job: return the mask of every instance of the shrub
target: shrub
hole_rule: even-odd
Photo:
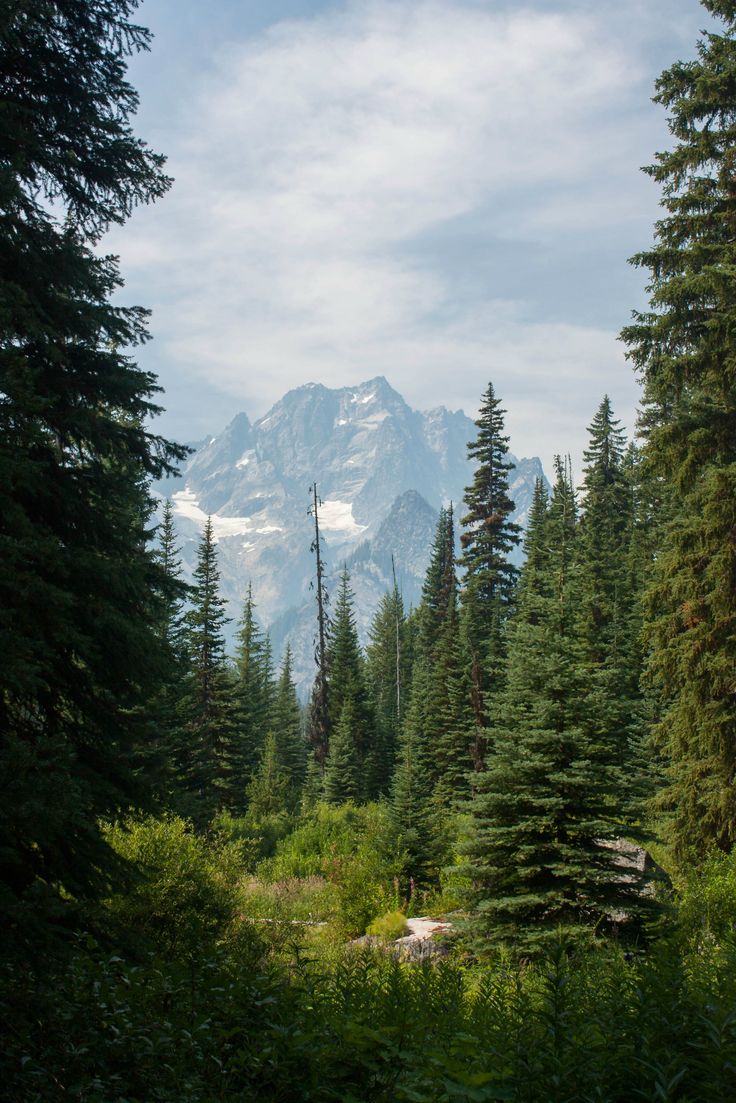
[[[384,941],[394,941],[406,935],[408,931],[406,917],[402,912],[395,910],[387,913],[373,920],[368,926],[366,932],[369,935],[380,938]]]
[[[404,857],[396,848],[385,806],[376,803],[358,807],[348,803],[338,807],[322,804],[315,805],[289,836],[279,842],[273,858],[261,864],[258,871],[264,879],[272,881],[321,876],[335,886],[337,897],[337,923],[345,938],[362,934],[372,918],[396,906],[393,884],[402,867]]]
[[[243,848],[243,858],[246,868],[250,871],[254,869],[260,861],[272,857],[276,850],[278,843],[293,830],[294,820],[287,810],[259,815],[253,814],[250,810],[243,816],[235,816],[226,810],[218,813],[211,822],[210,831],[214,836],[224,841],[240,843]]]
[[[127,893],[118,893],[107,902],[107,913],[120,932],[133,932],[166,957],[177,958],[205,951],[232,930],[238,903],[237,883],[243,871],[243,848],[237,843],[223,843],[206,839],[194,833],[190,822],[169,814],[160,820],[152,817],[131,820],[106,828],[106,836],[115,851],[133,865],[136,875],[132,888]]]
[[[679,900],[679,917],[682,930],[687,936],[698,939],[706,934],[719,941],[736,934],[736,851],[729,854],[717,853],[710,856],[699,870],[691,876]]]

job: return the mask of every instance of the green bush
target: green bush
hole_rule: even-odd
[[[309,1100],[318,1103],[348,1100],[382,1103],[551,1103],[631,1103],[635,1100],[706,1103],[736,1099],[736,961],[724,946],[683,954],[674,943],[634,957],[605,948],[579,954],[561,940],[550,955],[533,966],[494,965],[480,970],[463,969],[449,961],[408,967],[382,954],[346,952],[332,963],[306,961],[270,971],[243,967],[223,948],[188,967],[149,959],[134,965],[87,947],[50,981],[24,975],[0,976],[0,1020],[6,1027],[6,1044],[0,1051],[0,1074],[6,1099],[22,1103],[65,1099],[105,1103],[126,1100],[179,1103]]]
[[[727,855],[722,853],[712,854],[697,872],[692,874],[678,901],[678,910],[681,928],[687,936],[697,940],[705,935],[720,941],[726,938],[733,938],[736,933],[736,852]]]
[[[278,843],[274,857],[260,865],[258,872],[265,880],[274,881],[321,876],[334,885],[337,895],[337,924],[345,938],[363,934],[368,923],[377,915],[397,906],[395,884],[403,866],[403,855],[397,849],[386,807],[377,803],[358,807],[350,803],[338,807],[320,803],[308,812],[292,833]]]
[[[117,894],[107,902],[106,911],[113,925],[119,932],[130,932],[168,958],[180,958],[203,952],[233,932],[238,911],[238,881],[243,872],[244,854],[241,844],[207,839],[195,834],[189,821],[170,815],[162,818],[135,819],[106,828],[106,836],[113,849],[133,866],[136,874],[133,886],[128,892]]]
[[[248,871],[254,870],[258,863],[273,856],[279,842],[293,830],[294,818],[287,810],[259,815],[248,812],[243,816],[234,816],[228,811],[222,811],[217,814],[210,825],[210,833],[224,841],[240,843],[243,848],[243,859]]]
[[[371,936],[377,937],[385,941],[394,941],[406,935],[408,931],[406,916],[400,911],[396,910],[387,913],[373,920],[366,929],[366,933]]]

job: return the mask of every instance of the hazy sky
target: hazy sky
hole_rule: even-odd
[[[130,75],[143,100],[135,130],[168,158],[175,185],[165,199],[140,212],[105,244],[121,256],[126,300],[151,307],[153,340],[138,357],[165,386],[163,431],[186,441],[217,431],[240,409],[257,418],[289,388],[311,381],[343,387],[382,373],[415,407],[445,404],[473,415],[489,378],[507,406],[512,448],[519,454],[540,454],[548,469],[553,452],[570,450],[578,467],[586,426],[606,390],[627,427],[633,420],[638,390],[616,335],[634,308],[645,305],[644,278],[626,259],[651,241],[659,188],[638,169],[669,143],[663,109],[651,102],[655,77],[676,58],[691,57],[707,16],[696,0],[529,0],[365,0],[327,3],[305,0],[144,0],[137,18],[156,33],[151,53],[133,60]]]

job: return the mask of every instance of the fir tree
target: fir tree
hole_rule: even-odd
[[[41,901],[77,901],[107,889],[114,858],[102,840],[99,824],[144,795],[137,789],[129,763],[149,734],[145,707],[161,677],[156,636],[161,611],[156,595],[167,585],[148,543],[153,505],[148,481],[163,477],[184,454],[150,431],[156,378],[137,367],[126,352],[146,339],[145,310],[110,303],[122,283],[115,258],[103,255],[97,246],[110,224],[123,224],[135,205],[162,197],[169,185],[161,158],[133,135],[130,124],[139,100],[126,78],[126,57],[148,47],[149,33],[129,22],[131,0],[38,0],[32,4],[4,5],[0,42],[0,192],[3,300],[0,358],[0,529],[3,550],[0,574],[0,673],[2,906],[11,931],[25,933],[28,917],[49,914]]]
[[[504,412],[490,382],[483,396],[479,417],[476,422],[478,436],[468,447],[468,457],[477,464],[472,485],[465,492],[466,513],[462,520],[460,565],[465,571],[462,594],[461,630],[470,665],[470,690],[475,726],[473,753],[475,769],[483,768],[487,741],[483,733],[488,723],[490,704],[486,697],[501,691],[505,657],[504,628],[511,611],[517,570],[508,560],[509,553],[519,542],[520,527],[509,520],[515,505],[509,496],[508,475],[513,466],[508,460],[508,437],[504,435]]]
[[[430,655],[435,647],[451,606],[457,600],[457,579],[455,571],[455,532],[453,506],[440,510],[428,566],[423,584],[421,601],[418,618],[419,648],[426,656]]]
[[[458,631],[458,583],[455,568],[455,533],[453,509],[452,505],[440,511],[429,563],[422,590],[422,601],[417,613],[417,638],[409,706],[412,718],[407,720],[424,748],[430,790],[436,790],[438,801],[448,805],[458,789],[464,792],[471,724],[466,705],[470,698],[469,679],[461,652]]]
[[[406,853],[406,874],[419,883],[426,883],[430,880],[438,859],[436,812],[431,801],[432,787],[431,776],[427,767],[427,750],[423,743],[421,729],[410,715],[401,738],[397,763],[390,790],[389,811],[392,825],[399,847]]]
[[[383,596],[370,628],[370,640],[366,654],[366,677],[375,725],[376,793],[385,795],[388,791],[396,757],[399,737],[408,695],[410,676],[410,654],[406,621],[401,594],[395,584],[392,590]]]
[[[373,719],[365,681],[364,659],[359,644],[353,609],[353,599],[349,584],[349,572],[344,567],[333,618],[327,661],[329,676],[329,719],[331,731],[336,731],[346,707],[350,708],[350,728],[354,745],[355,759],[361,770],[360,796],[368,798],[376,795],[378,770],[375,751]]]
[[[611,768],[608,747],[592,733],[586,709],[586,674],[576,628],[579,612],[579,579],[575,565],[575,501],[570,475],[558,460],[556,484],[548,510],[538,488],[527,541],[528,558],[522,572],[519,609],[510,630],[508,682],[502,700],[503,724],[499,724],[486,771],[478,777],[471,807],[473,827],[467,850],[475,933],[529,948],[540,945],[561,924],[573,929],[595,926],[620,908],[635,913],[647,906],[640,896],[641,880],[634,873],[624,878],[610,843],[617,837],[617,772]]]
[[[625,591],[625,569],[632,524],[632,501],[630,484],[624,469],[625,437],[613,415],[609,397],[605,396],[589,428],[590,442],[584,454],[584,511],[580,525],[580,555],[584,588],[581,628],[591,662],[598,664],[605,662],[616,649],[628,596]]]
[[[192,799],[192,814],[199,824],[206,824],[218,810],[232,801],[233,771],[233,745],[235,734],[235,700],[232,680],[225,656],[223,630],[226,623],[225,604],[219,593],[219,574],[212,522],[208,517],[199,545],[192,592],[192,605],[186,616],[187,649],[190,665],[182,706],[184,728],[187,787]]]
[[[238,704],[238,734],[232,766],[233,799],[238,802],[259,764],[271,718],[274,699],[274,689],[270,642],[257,623],[251,585],[249,584],[237,638],[236,667],[236,692]]]
[[[183,770],[180,705],[188,666],[184,628],[184,601],[190,589],[183,583],[171,501],[165,499],[154,555],[162,570],[167,583],[162,591],[157,628],[158,645],[163,671],[151,701],[145,706],[151,730],[150,738],[138,757],[138,767],[146,784],[154,790],[161,801],[176,809]]]
[[[577,541],[581,599],[578,621],[586,678],[590,720],[600,741],[608,747],[611,763],[620,769],[621,818],[641,818],[641,810],[634,799],[635,789],[643,790],[646,769],[642,754],[642,703],[639,688],[641,669],[637,644],[636,612],[640,595],[632,570],[632,541],[634,537],[634,496],[630,474],[625,465],[625,437],[613,415],[609,398],[605,396],[589,429],[590,443],[584,454],[584,509]]]
[[[736,447],[736,388],[734,384],[734,307],[731,274],[736,256],[736,194],[733,183],[734,116],[736,112],[736,4],[731,0],[703,0],[707,11],[722,20],[722,27],[702,36],[695,61],[676,63],[658,79],[656,100],[666,108],[675,145],[646,170],[662,186],[664,215],[657,223],[654,246],[634,258],[634,264],[650,270],[650,311],[634,315],[634,323],[623,331],[630,357],[643,377],[645,456],[652,473],[670,486],[672,514],[657,555],[646,605],[649,684],[656,695],[659,718],[654,735],[661,753],[671,763],[662,804],[672,818],[672,840],[680,856],[703,852],[714,844],[728,851],[736,840],[736,740],[734,736],[734,670],[736,666]]]
[[[360,765],[356,748],[354,726],[353,701],[348,697],[344,702],[334,729],[324,773],[324,797],[330,804],[341,804],[358,798],[363,788],[359,779]]]
[[[287,644],[274,698],[271,719],[271,727],[275,736],[278,760],[288,778],[290,791],[293,797],[297,797],[303,782],[306,768],[307,746],[302,730],[302,721],[301,712],[292,675],[292,659],[290,646]]]
[[[282,762],[275,733],[270,730],[266,735],[259,764],[248,785],[245,794],[249,818],[257,822],[267,817],[277,815],[285,810],[290,803],[291,780]]]
[[[324,773],[315,755],[310,753],[307,762],[303,786],[301,791],[300,810],[302,814],[308,814],[324,796]]]
[[[551,550],[549,546],[547,518],[549,498],[545,484],[541,478],[536,478],[535,483],[532,504],[530,508],[524,542],[524,566],[520,577],[517,598],[517,606],[519,617],[527,623],[534,625],[538,623],[544,612],[544,602],[545,588],[549,578]]]

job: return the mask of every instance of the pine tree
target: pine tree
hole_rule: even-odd
[[[291,803],[291,780],[282,762],[275,733],[270,730],[266,735],[259,763],[247,787],[245,795],[249,818],[255,821],[284,812]]]
[[[527,559],[522,571],[519,608],[510,630],[508,678],[502,701],[503,724],[499,724],[486,771],[478,776],[472,804],[473,830],[467,846],[467,872],[472,880],[472,925],[476,933],[529,949],[540,945],[561,924],[573,929],[593,928],[619,908],[634,914],[647,906],[640,896],[641,880],[634,873],[624,878],[611,845],[619,833],[617,814],[619,774],[611,768],[608,747],[592,733],[586,706],[586,673],[577,632],[580,598],[575,558],[575,499],[570,474],[558,460],[556,482],[549,509],[538,487],[526,543]]]
[[[601,742],[608,746],[612,765],[621,769],[621,818],[641,818],[641,809],[633,799],[635,788],[643,787],[647,768],[642,756],[642,703],[639,685],[641,666],[637,643],[636,612],[640,596],[632,570],[632,541],[634,537],[634,496],[631,478],[625,464],[626,450],[625,437],[613,415],[609,398],[605,396],[589,429],[590,443],[584,454],[584,508],[577,542],[581,597],[578,623],[586,677],[590,719]]]
[[[270,642],[257,623],[251,585],[249,584],[237,638],[236,665],[236,692],[238,707],[238,733],[232,766],[233,799],[236,807],[243,799],[244,792],[260,761],[270,723],[274,699],[274,689]]]
[[[371,798],[376,795],[379,766],[376,760],[373,719],[365,681],[364,659],[359,644],[353,609],[353,601],[348,570],[343,568],[332,624],[327,660],[329,675],[329,714],[330,730],[336,731],[346,707],[350,708],[350,726],[355,752],[355,760],[360,768],[361,782],[358,794],[363,798]]]
[[[337,721],[334,726],[324,773],[324,797],[330,804],[340,804],[359,798],[363,787],[360,780],[360,764],[356,748],[354,725],[353,700],[348,697],[344,702]]]
[[[530,508],[524,542],[524,567],[521,573],[517,596],[517,606],[519,617],[527,623],[536,625],[544,614],[544,597],[549,576],[551,550],[549,546],[547,518],[549,499],[545,483],[540,477],[535,482],[532,504]]]
[[[435,791],[440,803],[449,804],[458,786],[458,777],[462,778],[460,788],[464,790],[464,776],[468,766],[469,729],[470,722],[465,704],[469,697],[469,681],[464,670],[458,635],[458,583],[455,568],[455,532],[453,508],[451,504],[440,512],[422,592],[422,600],[416,615],[417,635],[410,691],[407,721],[424,748],[430,790]]]
[[[146,794],[137,789],[129,763],[149,734],[144,707],[162,675],[157,659],[156,631],[165,581],[148,542],[153,505],[148,481],[162,478],[184,454],[150,431],[156,378],[137,367],[125,351],[147,339],[144,310],[110,303],[121,282],[115,257],[103,256],[97,246],[110,224],[123,224],[135,205],[162,197],[169,185],[161,158],[133,135],[130,123],[139,101],[126,79],[126,57],[148,47],[149,33],[129,23],[131,0],[36,0],[4,7],[0,43],[0,243],[3,281],[0,358],[0,533],[3,548],[0,572],[0,749],[2,900],[9,935],[27,933],[29,918],[46,916],[51,897],[60,907],[107,890],[114,862],[98,825]]]
[[[287,644],[273,703],[271,719],[271,728],[275,736],[278,760],[288,778],[290,794],[296,799],[303,783],[306,769],[307,745],[302,732],[302,721],[301,712],[292,675],[292,659],[290,646]]]
[[[409,715],[401,740],[396,768],[392,781],[389,803],[389,813],[393,829],[399,846],[406,854],[406,874],[418,883],[426,883],[430,880],[438,859],[436,811],[431,801],[432,787],[431,776],[427,767],[427,750],[423,743],[421,729]]]
[[[476,729],[473,699],[472,659],[465,646],[461,632],[456,586],[450,592],[445,617],[432,653],[431,678],[426,697],[426,705],[429,721],[427,727],[431,744],[432,779],[435,801],[444,809],[452,809],[467,798],[470,792],[469,776],[473,766],[473,750],[477,748],[479,735],[484,736]]]
[[[672,843],[682,858],[715,845],[729,851],[736,840],[736,740],[734,736],[734,672],[736,661],[736,391],[734,383],[734,308],[731,275],[736,257],[736,191],[734,187],[734,115],[736,111],[736,4],[731,0],[704,0],[703,7],[722,21],[722,28],[703,34],[695,61],[676,63],[658,79],[656,100],[667,109],[675,147],[659,155],[647,172],[662,186],[664,215],[657,223],[654,246],[632,259],[650,272],[650,311],[634,314],[634,323],[623,332],[631,358],[643,377],[645,457],[652,473],[670,487],[672,514],[659,548],[645,605],[649,684],[656,695],[659,720],[654,732],[658,747],[670,766],[662,804],[671,816]]]
[[[300,812],[306,816],[324,796],[324,773],[315,755],[311,753],[308,758],[303,785],[300,798]]]
[[[452,503],[448,508],[443,507],[440,511],[430,554],[430,559],[423,584],[421,601],[418,618],[418,649],[427,656],[431,655],[451,607],[457,600],[457,579],[455,571],[455,529]]]
[[[473,754],[475,769],[481,769],[485,758],[487,740],[483,734],[488,722],[490,707],[489,695],[498,694],[502,686],[505,657],[504,628],[511,611],[517,570],[509,561],[508,555],[519,542],[520,527],[510,520],[515,505],[509,496],[508,475],[513,465],[508,462],[508,437],[504,435],[504,412],[490,382],[483,396],[479,417],[475,423],[478,430],[477,438],[468,444],[468,458],[477,462],[473,483],[465,492],[466,513],[462,520],[460,565],[465,571],[462,594],[461,628],[464,646],[470,661],[471,696],[475,721]]]
[[[614,418],[609,397],[605,396],[589,428],[590,442],[584,454],[584,511],[580,525],[580,553],[584,589],[581,628],[592,663],[603,664],[616,649],[624,616],[623,608],[628,598],[624,588],[625,565],[631,533],[633,504],[630,485],[624,469],[625,435]]]
[[[187,649],[190,665],[182,706],[185,765],[188,791],[192,797],[191,812],[198,824],[205,825],[218,810],[233,801],[233,745],[235,737],[235,697],[232,679],[225,656],[223,630],[226,623],[225,604],[219,593],[219,574],[212,522],[208,517],[199,545],[192,594],[192,605],[186,616]]]
[[[411,659],[406,621],[401,593],[395,583],[393,589],[384,595],[375,614],[369,633],[370,639],[366,654],[366,677],[375,726],[375,758],[376,770],[375,781],[377,794],[384,794],[388,792],[396,758],[399,738],[409,690]]]
[[[145,706],[151,731],[149,739],[137,758],[137,767],[145,784],[155,792],[159,800],[171,808],[178,808],[178,792],[183,771],[180,704],[184,689],[187,667],[186,645],[184,635],[184,601],[190,589],[183,582],[171,501],[166,499],[163,506],[161,521],[157,531],[157,546],[153,554],[164,574],[166,585],[162,592],[156,632],[162,668],[162,676],[150,702]]]

